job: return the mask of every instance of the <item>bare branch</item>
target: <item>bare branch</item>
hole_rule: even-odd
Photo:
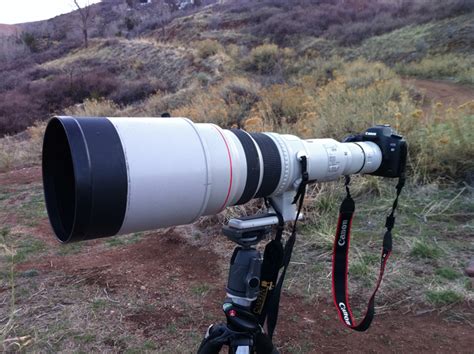
[[[91,10],[90,12],[91,7],[89,1],[87,1],[83,7],[80,6],[77,0],[73,0],[74,3],[79,12],[81,19],[81,27],[84,39],[84,45],[87,49],[88,45],[88,29],[89,21],[91,14]]]

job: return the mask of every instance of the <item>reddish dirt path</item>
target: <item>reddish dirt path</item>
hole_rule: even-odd
[[[0,186],[19,185],[23,185],[40,182],[41,180],[41,168],[36,166],[37,167],[31,167],[0,173]]]
[[[174,231],[149,234],[138,243],[114,248],[103,248],[98,241],[89,242],[78,254],[66,255],[47,255],[19,266],[17,270],[38,269],[45,278],[64,274],[79,278],[85,284],[118,296],[133,298],[138,293],[148,301],[160,304],[157,308],[129,314],[124,317],[132,334],[138,331],[145,339],[168,335],[164,331],[166,324],[175,323],[179,331],[191,327],[204,331],[210,321],[221,321],[223,317],[220,308],[225,293],[224,286],[226,280],[221,271],[226,261],[209,249],[192,246]],[[392,312],[376,317],[372,328],[366,333],[359,333],[347,330],[339,322],[330,300],[311,303],[300,297],[283,295],[279,324],[275,336],[275,342],[283,352],[383,352],[444,352],[473,353],[473,328],[464,323],[449,322],[434,313],[419,316]],[[206,283],[211,287],[197,305],[207,316],[205,322],[200,318],[190,319],[184,310],[175,304],[177,300],[182,301],[191,287]],[[1,185],[36,182],[40,179],[39,168],[15,171],[0,175]],[[45,234],[44,224],[40,233]],[[473,311],[467,307],[464,311]]]
[[[472,87],[461,85],[444,81],[429,80],[425,79],[403,78],[402,83],[407,86],[413,86],[422,93],[427,101],[425,105],[430,105],[435,102],[441,102],[446,106],[458,106],[469,101],[474,100],[474,88]]]

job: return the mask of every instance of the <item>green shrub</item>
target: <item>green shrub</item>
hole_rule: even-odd
[[[129,31],[132,31],[135,27],[137,24],[137,19],[136,19],[132,17],[127,16],[124,20],[124,24],[125,28]]]
[[[207,39],[197,43],[198,56],[202,59],[204,59],[216,54],[221,51],[223,50],[223,48],[219,42],[215,40]]]
[[[411,255],[419,258],[434,259],[439,258],[441,254],[441,250],[437,247],[431,245],[424,241],[416,241],[411,251]]]
[[[207,87],[210,82],[211,82],[212,78],[210,75],[204,72],[200,72],[196,74],[196,78],[200,85],[204,87]]]
[[[247,59],[244,64],[246,70],[252,71],[256,72],[260,74],[271,74],[275,69],[281,58],[281,54],[280,50],[278,46],[274,44],[265,44],[255,48],[251,50]]]
[[[38,51],[38,42],[36,37],[33,33],[27,32],[23,32],[21,35],[21,41],[27,46],[29,50],[33,53]]]
[[[463,300],[463,295],[451,290],[433,290],[427,292],[426,296],[429,302],[437,306],[442,306],[457,303]]]
[[[445,279],[452,280],[459,278],[460,274],[458,272],[451,268],[447,267],[443,267],[436,270],[436,274],[441,277]]]

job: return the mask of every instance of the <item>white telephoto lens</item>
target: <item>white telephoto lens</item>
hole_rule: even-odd
[[[48,123],[43,144],[43,179],[47,210],[52,227],[61,242],[77,241],[192,223],[201,216],[217,214],[229,206],[243,204],[254,198],[267,197],[289,200],[301,179],[301,167],[299,159],[302,155],[307,156],[309,181],[322,182],[336,179],[344,175],[375,172],[381,164],[382,152],[374,142],[341,143],[331,139],[301,139],[293,135],[283,135],[275,133],[249,133],[242,130],[223,129],[214,124],[194,123],[186,118],[107,118],[55,117]]]

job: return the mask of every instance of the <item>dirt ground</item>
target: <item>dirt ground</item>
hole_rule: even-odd
[[[103,240],[87,242],[70,252],[61,252],[62,246],[56,242],[45,218],[32,228],[31,235],[46,243],[48,250],[17,265],[15,271],[21,274],[33,270],[38,273],[34,280],[37,290],[24,298],[18,297],[17,306],[31,312],[31,326],[35,328],[37,322],[50,318],[50,327],[69,307],[77,310],[67,312],[70,320],[66,326],[77,322],[76,335],[83,339],[82,333],[92,329],[94,340],[101,340],[100,346],[85,346],[91,351],[125,352],[127,343],[112,336],[102,337],[97,328],[107,329],[119,336],[125,332],[139,341],[152,341],[155,346],[143,347],[137,351],[193,352],[208,324],[224,320],[220,309],[225,293],[225,270],[229,255],[217,254],[207,243],[194,244],[181,235],[190,231],[184,227],[146,234],[135,242],[111,247]],[[346,329],[339,321],[330,298],[313,303],[302,297],[285,293],[282,300],[279,322],[274,340],[280,350],[287,353],[346,352],[456,352],[473,353],[474,328],[468,323],[449,320],[444,314],[433,311],[417,314],[400,309],[378,315],[368,333],[359,333]],[[40,169],[36,167],[0,174],[0,185],[6,189],[21,185],[40,182]],[[76,342],[66,342],[62,337],[52,344],[45,338],[51,350],[78,350]],[[92,301],[92,306],[78,306],[91,303],[91,293],[96,299],[99,293],[104,302]],[[461,311],[472,312],[472,308],[462,304]],[[8,293],[9,288],[1,288],[0,295]],[[20,278],[19,282],[29,282],[29,278]],[[6,311],[5,298],[0,308]],[[191,347],[180,347],[178,343],[185,343]]]
[[[467,86],[444,81],[409,78],[402,79],[402,83],[407,86],[413,86],[426,98],[424,103],[426,107],[430,107],[432,103],[440,102],[447,107],[452,106],[459,106],[474,99],[474,88]]]

